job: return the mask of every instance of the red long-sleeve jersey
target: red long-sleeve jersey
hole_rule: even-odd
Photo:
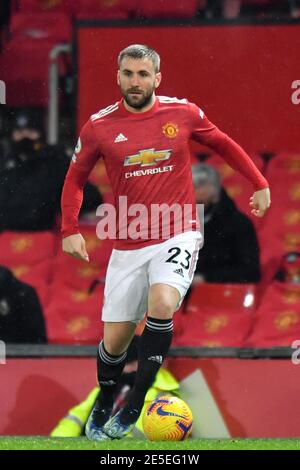
[[[185,230],[195,230],[196,205],[193,186],[188,141],[192,139],[207,146],[220,155],[234,169],[251,181],[255,190],[259,190],[268,187],[268,183],[246,153],[240,146],[208,120],[200,108],[187,100],[158,96],[152,108],[144,113],[132,113],[126,110],[122,100],[92,115],[82,129],[65,181],[62,196],[62,233],[63,237],[79,233],[78,216],[82,202],[83,188],[91,171],[99,158],[103,158],[114,194],[117,211],[117,220],[120,221],[119,206],[120,196],[126,197],[126,205],[140,204],[149,209],[154,205],[191,205],[193,214],[190,227]],[[115,249],[134,249],[164,241],[160,235],[157,240],[151,237],[135,239],[128,237],[120,239],[121,226],[117,226]],[[130,216],[125,219],[128,225],[132,219]],[[170,236],[174,235],[173,227],[171,227]]]

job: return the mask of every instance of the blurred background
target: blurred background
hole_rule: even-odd
[[[180,311],[176,313],[173,351],[180,359],[170,359],[170,367],[180,381],[199,368],[223,416],[222,426],[217,424],[213,436],[230,435],[250,436],[299,435],[300,427],[296,421],[284,422],[282,403],[287,401],[286,395],[275,396],[272,410],[266,408],[265,400],[257,410],[257,420],[252,421],[254,403],[266,397],[276,386],[274,377],[279,375],[296,397],[295,366],[290,362],[292,342],[300,338],[300,154],[299,133],[300,111],[300,0],[0,0],[0,79],[5,83],[6,99],[0,106],[0,339],[7,345],[8,365],[0,368],[0,373],[10,385],[0,395],[5,407],[5,417],[0,434],[47,434],[64,411],[93,386],[94,374],[92,357],[102,332],[100,317],[104,293],[105,272],[113,244],[97,239],[95,211],[100,203],[114,201],[103,162],[98,162],[87,183],[79,224],[92,261],[88,264],[66,256],[61,250],[60,223],[60,196],[64,179],[80,129],[89,116],[120,98],[116,82],[117,54],[130,43],[146,43],[161,54],[163,80],[158,94],[189,99],[203,108],[208,118],[244,147],[271,185],[272,206],[264,219],[255,219],[250,214],[248,203],[253,190],[248,182],[228,166],[219,156],[196,144],[190,145],[197,202],[205,204],[205,244],[200,253],[194,282]],[[48,419],[30,406],[26,412],[18,405],[20,393],[31,396],[33,388],[61,397],[60,405]],[[40,376],[41,360],[21,364],[17,357],[46,357],[71,357],[57,367],[56,359],[48,359],[48,375]],[[284,424],[278,429],[272,420],[261,420],[262,413],[271,413]],[[78,360],[84,362],[87,385],[77,373]],[[243,358],[277,358],[276,362],[268,361],[238,361]],[[232,390],[232,382],[242,376],[241,389]],[[251,399],[246,417],[241,403]],[[200,383],[191,381],[193,393]],[[71,375],[67,387],[65,383],[66,374]],[[251,392],[245,397],[246,384]],[[253,387],[256,379],[262,386]],[[198,360],[186,359],[193,354]],[[34,412],[36,419],[27,419]],[[42,344],[46,349],[35,349]]]

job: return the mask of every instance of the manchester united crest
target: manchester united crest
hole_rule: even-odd
[[[179,129],[177,125],[173,123],[166,123],[163,127],[163,132],[165,136],[172,139],[176,137],[178,135]]]

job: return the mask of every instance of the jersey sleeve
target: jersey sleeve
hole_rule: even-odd
[[[266,189],[269,185],[267,181],[260,172],[249,156],[242,148],[242,147],[212,123],[209,120],[198,106],[192,103],[189,103],[190,124],[191,138],[199,143],[208,147],[218,154],[236,171],[237,171],[250,181],[253,185],[255,190]]]
[[[83,198],[83,189],[86,182],[91,171],[100,157],[100,152],[99,145],[96,138],[92,122],[89,120],[82,129],[66,176],[63,188],[61,201],[62,221],[61,233],[64,238],[73,234],[79,233],[78,218]]]

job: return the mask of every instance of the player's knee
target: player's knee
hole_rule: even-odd
[[[111,335],[107,336],[109,337],[104,337],[103,341],[104,347],[107,352],[113,356],[118,356],[123,353],[127,350],[128,344],[120,339],[120,337]]]
[[[153,304],[149,306],[148,315],[151,317],[162,319],[167,319],[172,318],[175,308],[173,303],[170,299],[164,298],[158,298],[151,303]]]
[[[114,356],[118,356],[122,354],[124,351],[124,345],[119,342],[117,338],[114,341],[111,337],[110,339],[106,339],[104,343],[105,350],[110,354]]]

